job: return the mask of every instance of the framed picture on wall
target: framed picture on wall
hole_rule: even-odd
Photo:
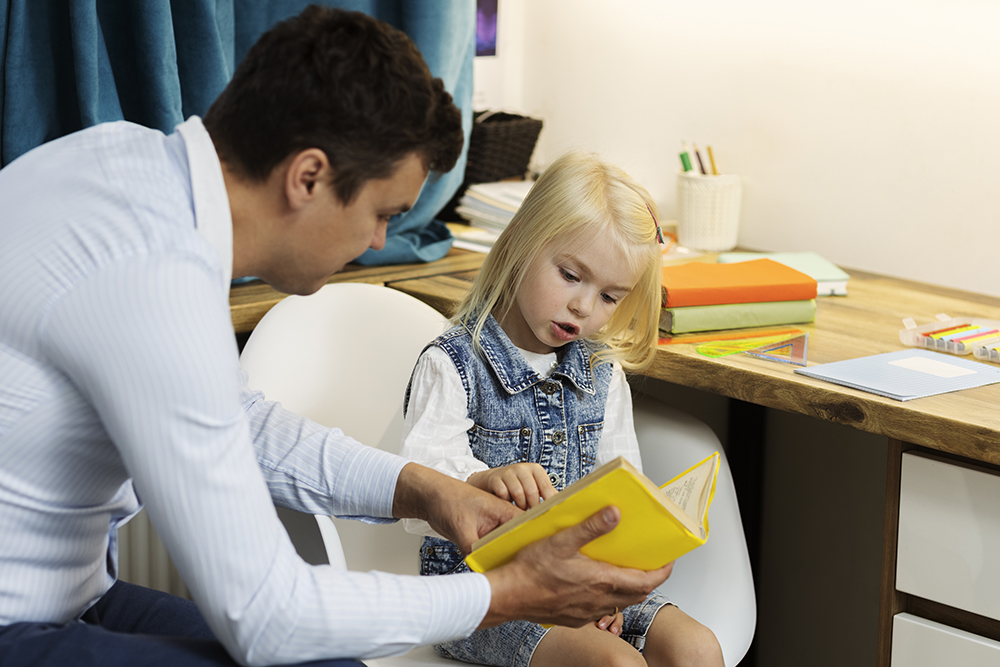
[[[476,56],[496,56],[497,18],[498,0],[477,0],[476,52]]]

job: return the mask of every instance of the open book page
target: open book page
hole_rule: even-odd
[[[703,461],[692,468],[682,473],[661,487],[665,494],[686,514],[692,519],[692,523],[698,526],[700,532],[704,537],[704,519],[712,493],[712,488],[715,477],[715,471],[718,466],[719,457],[715,455]]]

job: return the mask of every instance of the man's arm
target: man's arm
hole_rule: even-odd
[[[298,557],[277,517],[252,446],[246,415],[239,400],[238,369],[229,314],[211,267],[187,255],[156,257],[139,255],[98,270],[52,307],[41,342],[50,362],[70,379],[81,394],[81,411],[92,405],[94,429],[103,429],[115,446],[108,449],[109,464],[128,472],[157,530],[217,638],[240,664],[284,664],[331,658],[380,656],[404,652],[415,645],[442,641],[471,633],[489,606],[489,582],[480,575],[425,577],[344,571],[327,566],[309,566]],[[404,462],[385,452],[377,453],[396,462],[385,489],[373,500],[366,496],[372,470],[360,455],[343,458],[325,448],[293,452],[325,467],[319,490],[307,489],[302,494],[321,496],[323,489],[347,479],[362,495],[343,494],[345,510],[391,518],[395,481]],[[277,459],[272,473],[279,477],[290,459]],[[282,426],[307,428],[303,421],[282,421]],[[302,433],[295,431],[284,435],[294,442]],[[104,566],[103,553],[93,566]]]

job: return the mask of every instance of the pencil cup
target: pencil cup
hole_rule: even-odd
[[[740,177],[736,175],[696,175],[680,171],[677,175],[677,240],[680,245],[688,248],[710,252],[719,252],[731,250],[737,245],[739,226],[742,190]]]

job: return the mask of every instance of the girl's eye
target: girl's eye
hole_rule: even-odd
[[[578,277],[573,274],[565,269],[560,269],[560,273],[565,280],[572,282],[578,281]]]
[[[601,296],[603,300],[607,303],[612,304],[612,305],[617,304],[617,299],[614,297],[606,293],[602,293]]]

